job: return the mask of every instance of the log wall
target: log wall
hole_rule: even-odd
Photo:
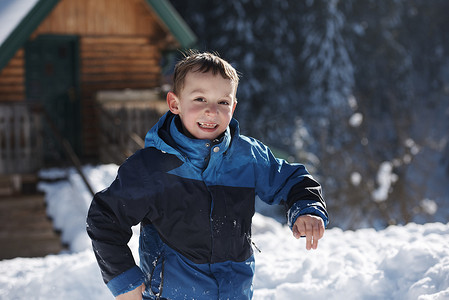
[[[160,85],[160,78],[161,70],[159,64],[161,58],[161,54],[157,45],[153,45],[147,37],[136,37],[86,36],[81,39],[80,47],[81,65],[81,87],[83,106],[82,104],[84,153],[89,156],[96,156],[98,147],[98,137],[101,133],[99,131],[94,101],[96,92],[103,90],[140,89],[154,88]]]
[[[5,102],[22,101],[25,97],[25,81],[24,76],[25,72],[24,67],[24,52],[21,48],[9,62],[0,72],[0,102]]]
[[[85,35],[129,35],[146,36],[156,40],[160,40],[169,35],[168,31],[159,24],[157,17],[143,0],[61,0],[46,19],[42,23],[39,27],[36,33],[72,34]]]

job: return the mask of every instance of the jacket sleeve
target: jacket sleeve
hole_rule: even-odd
[[[145,188],[145,175],[139,155],[133,155],[119,169],[117,177],[109,188],[95,194],[87,215],[87,232],[92,241],[93,249],[105,283],[115,296],[131,291],[141,285],[144,281],[144,274],[136,265],[130,249],[127,244],[132,236],[132,226],[137,225],[144,217],[149,208]]]
[[[255,159],[256,181],[256,192],[261,200],[269,204],[284,204],[287,209],[287,219],[289,227],[292,228],[297,218],[302,215],[308,214],[317,215],[323,219],[325,226],[328,224],[328,215],[325,202],[322,196],[320,184],[311,176],[302,164],[291,164],[282,159],[275,158],[270,149],[258,141],[253,151],[253,155]]]

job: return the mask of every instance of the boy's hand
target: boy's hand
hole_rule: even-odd
[[[302,215],[297,218],[293,227],[293,234],[296,239],[298,239],[302,236],[306,236],[306,249],[308,250],[313,249],[317,249],[318,244],[318,240],[322,238],[324,234],[325,229],[323,220],[320,217],[312,215]]]
[[[137,288],[126,293],[120,295],[115,298],[117,300],[142,300],[142,294],[145,290],[145,285],[143,284]]]

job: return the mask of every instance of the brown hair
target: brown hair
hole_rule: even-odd
[[[178,94],[184,86],[184,81],[186,76],[189,71],[196,72],[206,73],[210,71],[215,75],[219,73],[223,78],[228,79],[235,85],[235,91],[237,88],[239,80],[239,76],[237,72],[228,62],[223,59],[216,53],[213,54],[208,52],[204,52],[202,53],[196,50],[190,50],[184,53],[184,58],[176,64],[174,71],[173,82],[173,93]]]

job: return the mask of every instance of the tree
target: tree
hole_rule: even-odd
[[[284,151],[295,160],[303,162],[322,181],[333,224],[345,228],[357,228],[361,226],[383,227],[392,223],[404,223],[430,215],[423,200],[439,199],[440,203],[448,202],[449,188],[447,184],[449,169],[447,154],[449,147],[449,38],[448,1],[402,0],[385,1],[323,0],[296,1],[292,0],[263,1],[259,0],[203,0],[193,1],[171,0],[199,37],[201,50],[217,51],[241,72],[242,78],[238,94],[239,103],[236,115],[242,126],[242,131]]]

